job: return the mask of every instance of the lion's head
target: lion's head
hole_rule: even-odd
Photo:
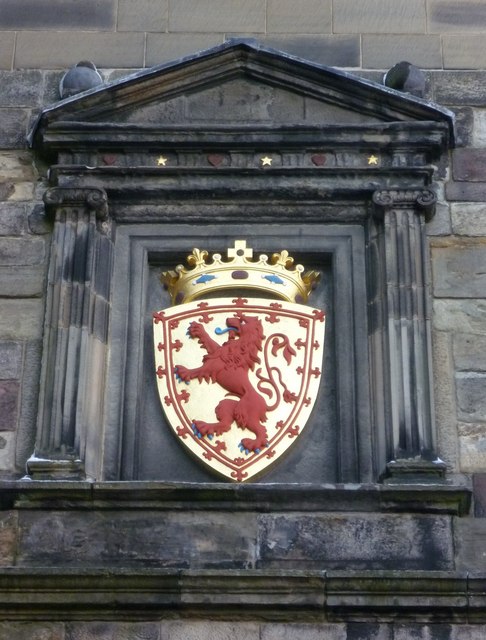
[[[262,350],[262,344],[264,337],[261,321],[256,317],[241,315],[241,316],[227,318],[226,323],[228,327],[234,330],[231,336],[233,340],[237,338],[232,344],[232,351],[237,349],[248,367],[253,370],[256,363],[261,363],[257,353]]]

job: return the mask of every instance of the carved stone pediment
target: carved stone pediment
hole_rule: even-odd
[[[341,126],[372,127],[381,123],[430,123],[429,130],[437,128],[452,132],[454,114],[424,100],[410,96],[332,68],[315,64],[263,46],[251,40],[235,39],[198,54],[151,68],[60,102],[43,110],[30,135],[31,144],[45,148],[77,147],[76,143],[110,142],[116,146],[122,132],[126,143],[126,134],[144,132],[144,143],[168,141],[179,128],[197,130],[203,123],[206,130],[213,124],[217,129],[228,125],[254,128],[256,124],[276,128],[292,125],[315,127]]]

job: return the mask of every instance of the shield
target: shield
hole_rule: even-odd
[[[323,311],[295,303],[265,299],[219,298],[182,304],[153,314],[157,385],[162,406],[172,431],[183,446],[214,472],[227,479],[238,482],[247,481],[264,472],[288,451],[302,433],[314,405],[321,379],[324,341],[325,315]]]

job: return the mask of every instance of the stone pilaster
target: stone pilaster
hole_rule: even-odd
[[[374,214],[369,225],[370,263],[370,314],[371,340],[374,376],[373,385],[375,419],[379,425],[378,458],[381,469],[385,468],[390,481],[398,480],[411,481],[428,478],[432,481],[442,477],[445,471],[444,465],[437,461],[435,453],[431,361],[428,267],[425,227],[425,219],[432,215],[436,199],[431,189],[414,190],[380,190],[373,194]]]
[[[109,297],[112,266],[112,247],[110,223],[107,217],[107,194],[101,189],[52,188],[45,193],[44,200],[48,214],[53,215],[55,220],[51,251],[46,308],[42,381],[38,419],[38,429],[35,455],[28,462],[28,471],[34,478],[81,478],[86,473],[96,476],[97,458],[95,436],[101,429],[105,364],[110,306]],[[91,469],[84,470],[86,448],[94,449],[89,455]]]

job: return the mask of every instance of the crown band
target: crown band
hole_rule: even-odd
[[[320,274],[314,271],[305,272],[303,265],[297,265],[292,269],[294,260],[286,250],[273,254],[270,259],[264,254],[260,255],[258,261],[253,261],[253,250],[246,246],[245,240],[235,240],[234,247],[227,250],[227,261],[223,261],[221,255],[217,253],[213,254],[211,263],[206,261],[209,255],[208,251],[196,249],[187,257],[187,264],[193,268],[187,269],[182,265],[178,265],[174,271],[164,272],[160,278],[168,290],[173,304],[187,303],[202,297],[239,291],[251,291],[258,297],[272,297],[298,303],[305,303],[320,278]]]

